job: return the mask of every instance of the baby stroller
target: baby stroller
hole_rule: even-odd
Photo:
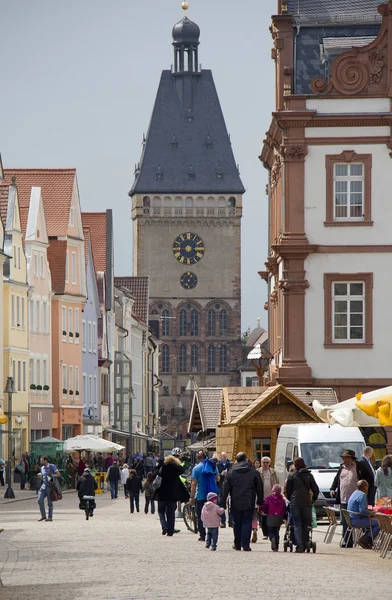
[[[289,509],[287,522],[283,546],[285,553],[289,549],[291,553],[296,544],[294,529],[294,525],[293,518]],[[312,549],[312,553],[316,553],[317,545],[315,541],[313,541],[312,534],[313,530],[312,525],[308,526],[309,538],[308,546],[305,551],[309,554]]]

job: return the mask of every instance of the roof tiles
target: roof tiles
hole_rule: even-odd
[[[127,277],[114,277],[114,285],[119,288],[123,287],[129,290],[131,294],[135,299],[135,305],[134,309],[137,315],[147,324],[148,320],[149,287],[149,277],[134,277],[131,276]]]
[[[82,219],[83,227],[87,227],[90,231],[90,235],[95,267],[96,271],[106,273],[107,268],[106,261],[107,240],[106,239],[106,212],[91,212],[93,213],[82,212]]]
[[[222,388],[199,388],[198,391],[199,408],[202,414],[202,421],[204,426],[204,430],[214,429],[218,426],[220,419],[222,396]]]
[[[62,240],[52,239],[47,251],[51,274],[53,292],[57,294],[63,294],[65,290],[65,281],[66,259],[67,242]]]

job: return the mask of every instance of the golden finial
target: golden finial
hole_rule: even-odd
[[[188,11],[189,6],[188,2],[184,1],[183,3],[182,1],[182,8],[184,11],[186,15],[186,13],[187,9]]]

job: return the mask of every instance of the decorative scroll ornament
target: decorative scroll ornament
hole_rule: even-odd
[[[270,302],[272,306],[272,307],[276,307],[278,302],[278,294],[277,290],[274,290],[270,295]]]
[[[279,282],[279,286],[283,291],[285,293],[304,294],[305,290],[309,288],[309,282],[306,280],[283,280]]]
[[[385,58],[383,50],[376,50],[369,53],[370,71],[369,82],[376,84],[381,80],[382,74],[383,69],[385,64],[384,60]]]
[[[295,145],[286,146],[284,149],[284,155],[286,159],[291,160],[303,160],[307,154],[308,152],[307,146],[297,145],[299,144],[293,144]]]
[[[282,157],[278,154],[276,154],[274,158],[274,162],[272,167],[270,179],[271,183],[271,190],[275,188],[280,176],[282,164]]]

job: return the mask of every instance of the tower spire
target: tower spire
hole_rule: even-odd
[[[198,73],[199,69],[198,62],[198,50],[200,33],[200,29],[197,24],[188,19],[187,12],[189,6],[188,2],[184,1],[181,5],[185,15],[182,20],[175,24],[172,32],[174,52],[174,73]]]

